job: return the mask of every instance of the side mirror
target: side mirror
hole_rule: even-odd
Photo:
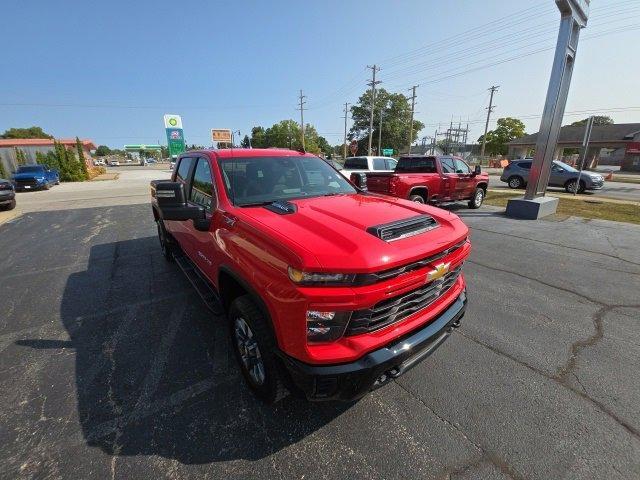
[[[365,173],[361,173],[355,172],[350,174],[350,181],[357,187],[361,190],[366,191],[368,190],[367,185],[367,177]]]
[[[474,171],[474,175],[478,175],[482,173],[481,168],[481,167],[479,164],[475,166]]]
[[[197,205],[189,205],[186,199],[184,184],[179,182],[157,181],[151,182],[152,192],[152,197],[156,198],[160,212],[160,215],[163,220],[170,220],[179,221],[192,220],[195,228],[201,231],[208,231],[210,222],[207,219],[204,207]]]

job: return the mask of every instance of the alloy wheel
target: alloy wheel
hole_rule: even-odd
[[[262,385],[265,381],[265,368],[259,348],[252,331],[248,324],[242,317],[237,317],[234,322],[234,335],[239,354],[243,365],[253,382],[257,385]]]

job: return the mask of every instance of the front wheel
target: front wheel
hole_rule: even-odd
[[[160,219],[156,220],[158,236],[162,253],[166,260],[170,262],[174,260],[173,252],[171,247],[169,243],[168,235],[165,228],[163,221]]]
[[[473,209],[477,209],[480,208],[483,203],[485,197],[485,193],[484,189],[478,187],[475,191],[473,197],[469,200],[468,204],[469,208]]]
[[[248,386],[258,398],[269,404],[273,404],[286,396],[287,392],[284,384],[280,366],[274,352],[276,343],[268,325],[268,321],[248,294],[234,299],[229,309],[229,318],[231,326],[231,334],[235,353],[243,375]]]
[[[3,206],[0,206],[0,210],[13,210],[16,206],[16,201],[14,198],[11,202]]]

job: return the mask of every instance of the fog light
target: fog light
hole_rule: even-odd
[[[335,341],[343,336],[345,330],[352,312],[334,312],[312,311],[306,311],[307,333],[307,339],[309,343],[318,343]]]

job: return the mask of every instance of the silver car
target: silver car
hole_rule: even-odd
[[[577,192],[581,193],[587,190],[598,190],[603,188],[604,184],[604,179],[602,175],[593,172],[583,171],[578,184],[579,171],[573,167],[554,159],[548,186],[553,187],[560,187],[571,193]],[[510,188],[524,188],[528,181],[529,175],[533,160],[528,158],[511,161],[504,169],[500,179],[503,182],[507,183]]]

